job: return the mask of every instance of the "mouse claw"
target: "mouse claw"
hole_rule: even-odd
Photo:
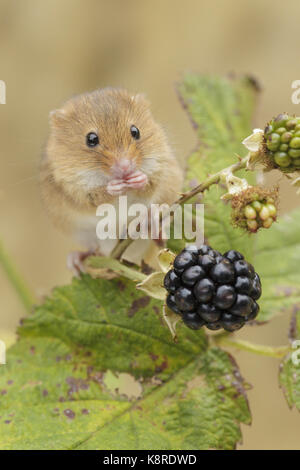
[[[86,272],[85,267],[83,263],[85,259],[89,256],[93,254],[93,251],[90,250],[86,252],[74,251],[69,253],[67,257],[67,267],[76,277],[80,277],[80,273],[84,273]]]

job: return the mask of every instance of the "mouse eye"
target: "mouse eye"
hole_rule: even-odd
[[[132,125],[130,129],[132,137],[137,140],[140,138],[140,132],[138,128],[136,126]]]
[[[87,134],[86,139],[86,143],[88,147],[94,147],[99,144],[99,138],[97,134],[93,132],[91,132]]]

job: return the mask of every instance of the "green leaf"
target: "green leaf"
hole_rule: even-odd
[[[240,423],[250,423],[250,415],[244,389],[245,384],[232,357],[218,348],[208,349],[208,342],[203,331],[196,332],[183,326],[178,328],[178,344],[173,342],[167,328],[162,325],[162,302],[152,299],[137,291],[133,282],[123,278],[111,280],[96,279],[84,274],[81,279],[74,279],[71,285],[54,289],[52,295],[25,320],[19,330],[20,339],[8,352],[6,365],[0,366],[0,436],[2,449],[204,449],[212,448],[232,449],[241,438]]]
[[[244,138],[251,133],[251,122],[255,101],[256,91],[252,81],[246,78],[234,80],[228,78],[188,75],[179,86],[179,93],[184,107],[187,111],[198,136],[198,148],[192,153],[187,162],[186,183],[186,190],[190,189],[205,179],[209,174],[213,174],[235,162],[236,154],[246,154],[241,143]],[[230,220],[230,206],[219,199],[225,191],[220,185],[205,192],[203,200],[205,207],[205,237],[214,248],[223,252],[234,248],[244,253],[247,259],[252,259],[253,240],[240,230],[232,227]],[[183,242],[175,240],[170,240],[169,247],[176,252],[183,248]],[[245,177],[245,172],[240,172],[240,177]]]
[[[257,318],[258,321],[266,321],[279,313],[288,309],[291,310],[300,305],[300,239],[299,235],[300,231],[300,210],[298,209],[282,217],[268,230],[262,230],[257,234],[256,241],[256,254],[254,263],[255,269],[260,274],[262,285],[262,296],[259,302],[261,309],[259,316]]]
[[[300,412],[300,310],[298,306],[294,311],[291,323],[290,331],[291,353],[286,356],[280,365],[279,382],[285,397],[290,408],[296,407]]]

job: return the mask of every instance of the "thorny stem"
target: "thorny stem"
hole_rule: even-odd
[[[246,351],[260,355],[267,356],[275,358],[281,358],[287,355],[291,350],[290,346],[284,346],[274,347],[256,344],[243,340],[233,339],[229,338],[226,333],[212,338],[212,340],[215,344],[224,346],[233,347],[237,349]]]
[[[0,239],[0,263],[5,273],[11,284],[14,288],[25,308],[29,312],[31,312],[32,306],[37,302],[33,295],[30,291],[25,282],[18,272],[9,256],[5,250]]]
[[[234,173],[247,167],[248,155],[242,159],[228,167],[210,176],[204,181],[200,184],[191,190],[181,195],[179,199],[174,202],[173,206],[177,205],[181,205],[193,198],[196,194],[202,193],[206,190],[211,186],[220,182],[221,176],[225,173]],[[119,242],[111,253],[111,257],[116,259],[120,259],[125,251],[131,244],[135,240],[129,238],[119,241]]]

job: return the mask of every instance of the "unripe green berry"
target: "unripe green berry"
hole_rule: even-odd
[[[295,159],[293,161],[293,165],[296,167],[300,167],[300,158]]]
[[[264,135],[265,141],[266,156],[269,156],[270,162],[268,168],[276,167],[287,173],[292,172],[299,169],[299,161],[294,161],[300,159],[300,117],[295,118],[284,113],[279,115],[275,118],[266,126]]]
[[[286,122],[288,121],[289,117],[287,114],[283,113],[281,114],[279,114],[274,120],[274,128],[276,129],[285,126]]]
[[[293,137],[289,143],[289,146],[293,149],[299,149],[300,147],[300,138],[298,137]]]
[[[249,231],[254,232],[256,232],[258,228],[258,222],[257,224],[256,220],[247,220],[247,224]]]
[[[259,213],[259,216],[261,220],[265,220],[269,218],[270,216],[270,214],[268,208],[265,206],[263,206]]]
[[[271,217],[267,218],[267,219],[263,221],[263,227],[266,228],[270,228],[273,222],[273,219]]]
[[[247,205],[244,210],[245,215],[247,219],[256,219],[257,214],[256,213],[255,209],[249,205]]]
[[[255,233],[260,229],[266,227],[267,229],[270,225],[270,218],[272,221],[276,220],[277,210],[278,188],[274,188],[270,190],[257,186],[255,187],[250,186],[245,190],[240,192],[232,198],[231,202],[232,210],[232,220],[233,224],[249,232]],[[265,224],[263,223],[268,220]]]
[[[279,144],[280,142],[280,135],[275,132],[273,133],[272,134],[268,136],[267,140],[267,144],[270,143],[275,144]]]
[[[277,211],[275,205],[268,203],[266,206],[269,212],[270,217],[275,217],[277,213]]]
[[[281,142],[286,143],[288,143],[291,139],[293,135],[291,132],[285,132],[285,133],[281,135]]]
[[[256,200],[251,203],[251,204],[254,209],[258,212],[261,210],[262,206],[262,204],[258,201]]]
[[[298,124],[296,119],[290,119],[292,120],[288,120],[286,123],[286,128],[289,130],[294,129],[297,124]]]
[[[279,148],[280,151],[283,152],[287,152],[289,148],[288,144],[281,144]]]
[[[287,167],[289,166],[291,162],[291,158],[284,152],[276,152],[274,156],[274,159],[277,164],[281,167]]]
[[[299,158],[300,156],[300,149],[291,149],[288,151],[288,155],[292,158]]]

